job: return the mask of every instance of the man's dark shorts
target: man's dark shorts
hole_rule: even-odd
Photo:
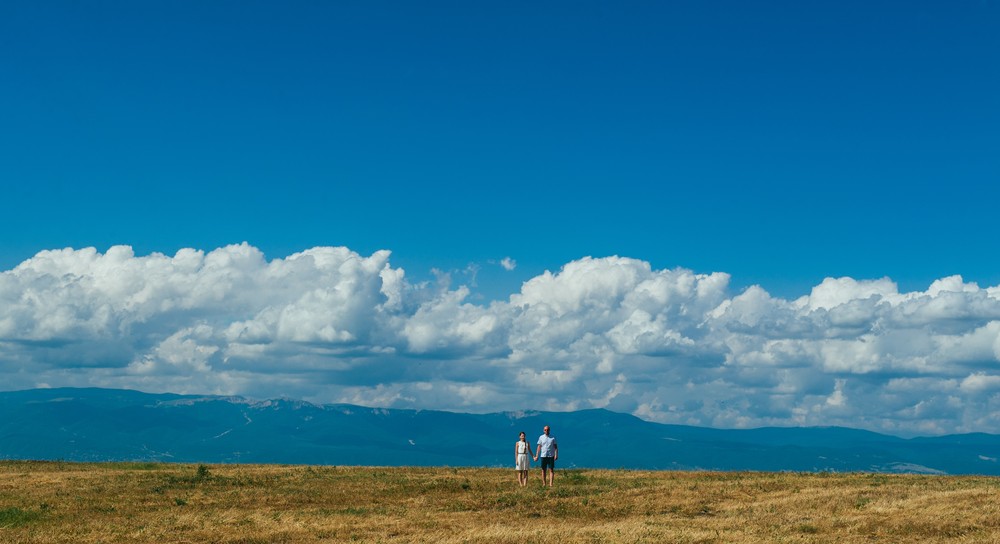
[[[555,457],[541,457],[541,469],[544,470],[549,469],[554,470],[555,466]]]

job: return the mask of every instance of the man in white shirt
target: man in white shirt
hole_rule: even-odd
[[[558,446],[555,437],[550,435],[550,428],[547,424],[543,429],[543,434],[538,438],[536,453],[534,460],[541,458],[541,468],[543,472],[543,476],[542,481],[544,485],[552,486],[554,481],[555,461],[558,457]]]

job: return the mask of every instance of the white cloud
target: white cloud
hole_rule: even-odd
[[[963,391],[977,394],[985,392],[995,392],[1000,391],[1000,376],[996,375],[988,375],[982,372],[977,372],[968,376],[962,380],[959,387]]]
[[[774,297],[758,285],[733,294],[726,273],[701,274],[685,269],[655,270],[645,261],[618,257],[584,258],[528,280],[509,300],[477,305],[468,285],[451,286],[447,275],[434,284],[410,285],[403,270],[391,266],[387,250],[364,256],[345,248],[319,247],[270,261],[252,245],[240,244],[206,252],[187,248],[174,255],[136,256],[129,247],[45,251],[0,275],[0,378],[7,387],[74,386],[132,387],[146,390],[302,397],[311,401],[478,411],[604,407],[663,422],[744,427],[767,425],[850,425],[898,433],[1000,431],[1000,291],[998,287],[981,288],[956,276],[936,280],[924,291],[901,293],[891,279],[828,278],[796,301]],[[500,265],[512,270],[516,263],[507,257]]]
[[[799,301],[811,310],[824,309],[828,310],[855,301],[873,298],[884,299],[895,297],[898,293],[896,284],[887,278],[871,281],[860,281],[847,277],[843,278],[827,278],[819,285],[813,288],[810,295]]]
[[[501,267],[508,271],[512,271],[516,268],[517,264],[515,260],[509,257],[504,257],[500,262]]]

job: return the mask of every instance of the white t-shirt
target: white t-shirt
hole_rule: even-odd
[[[537,443],[541,448],[539,457],[554,457],[557,444],[554,436],[542,434],[539,438]]]

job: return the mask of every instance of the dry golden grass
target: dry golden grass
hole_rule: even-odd
[[[997,478],[866,474],[732,473],[587,470],[559,471],[554,489],[541,488],[537,470],[528,489],[518,488],[514,470],[466,468],[384,468],[240,465],[92,464],[1,462],[0,467],[0,543],[193,543],[432,542],[436,543],[717,542],[836,542],[840,544],[878,542],[1000,542],[1000,482]]]

